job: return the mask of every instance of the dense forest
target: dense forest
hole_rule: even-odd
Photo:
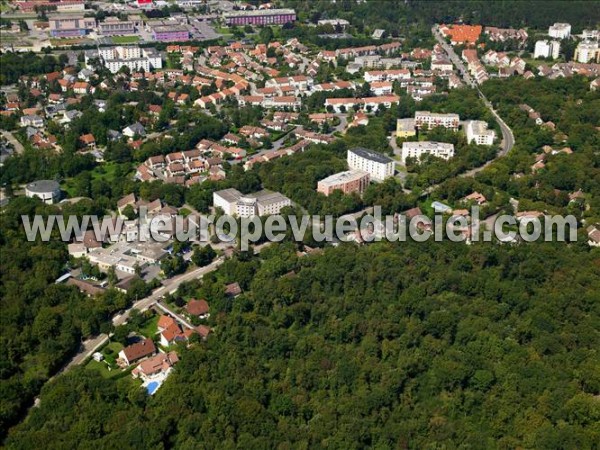
[[[60,241],[57,230],[49,242],[27,242],[20,217],[25,214],[32,219],[34,214],[44,217],[50,214],[73,214],[80,217],[84,214],[103,214],[103,210],[87,199],[72,205],[61,205],[62,211],[56,206],[46,205],[36,199],[20,197],[12,200],[0,213],[0,289],[1,306],[0,365],[0,437],[4,435],[9,427],[18,421],[48,378],[58,370],[78,348],[82,338],[108,331],[110,319],[115,312],[127,306],[136,295],[143,297],[148,293],[145,283],[138,284],[128,295],[112,290],[100,296],[87,298],[75,287],[62,284],[55,284],[55,280],[64,273],[68,257],[66,243]]]
[[[327,249],[321,256],[298,257],[292,243],[273,246],[261,254],[262,261],[232,259],[190,292],[210,300],[214,331],[208,341],[180,351],[182,360],[162,389],[151,398],[125,380],[108,380],[81,367],[44,386],[40,408],[34,408],[27,420],[12,431],[6,443],[7,448],[107,448],[118,442],[121,448],[381,448],[592,448],[600,441],[600,362],[597,351],[600,346],[600,254],[584,245],[542,244],[507,246],[436,243],[396,245],[381,243],[360,248],[350,245]],[[223,283],[239,280],[249,289],[234,301],[223,296]]]
[[[516,141],[515,146],[508,156],[496,161],[478,175],[476,180],[498,190],[502,190],[532,207],[543,210],[551,206],[558,212],[572,212],[574,206],[581,210],[580,215],[591,223],[600,221],[600,135],[598,128],[600,124],[600,93],[589,91],[589,80],[581,77],[551,80],[545,79],[525,80],[516,77],[509,80],[486,82],[482,89],[501,115],[513,130]],[[545,159],[545,167],[534,172],[531,168],[537,155],[543,154],[545,145],[557,150],[569,148],[573,153],[548,154]],[[555,124],[555,131],[543,126],[537,126],[527,113],[518,107],[525,103],[538,112],[545,123],[549,121]],[[584,204],[571,203],[568,194],[580,190],[586,195]]]
[[[23,54],[8,52],[0,55],[0,85],[11,84],[17,83],[22,75],[39,75],[49,73],[57,70],[61,70],[67,65],[68,59],[67,54],[62,54],[58,57],[50,55],[39,56],[32,52]]]
[[[327,0],[287,0],[286,4],[297,9],[300,14],[300,18],[315,21],[321,18],[340,18],[348,20],[358,31],[362,31],[367,24],[372,29],[381,28],[392,34],[409,35],[408,31],[416,27],[426,28],[435,23],[451,23],[462,21],[466,23],[500,27],[527,27],[544,29],[556,22],[569,22],[573,27],[575,32],[579,32],[584,28],[595,28],[600,21],[600,7],[597,2],[548,0],[540,1],[487,1],[483,0],[447,1],[410,0],[404,1],[370,0],[359,2],[352,0],[338,0],[334,2]]]

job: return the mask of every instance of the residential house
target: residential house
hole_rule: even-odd
[[[210,316],[209,311],[209,306],[206,300],[202,299],[199,300],[193,299],[188,302],[186,306],[186,310],[189,315],[197,317],[201,319],[205,319]]]
[[[146,131],[144,127],[138,122],[135,123],[126,127],[122,130],[123,135],[128,136],[126,137],[132,138],[135,136],[142,136],[142,137],[146,135]]]
[[[160,353],[140,363],[132,372],[132,378],[140,378],[145,381],[149,380],[158,375],[168,373],[175,364],[179,361],[177,353],[173,351],[166,353]]]
[[[95,147],[96,142],[94,137],[93,134],[86,134],[79,137],[80,142],[85,146],[89,148],[91,148]]]
[[[126,367],[142,359],[155,354],[156,352],[156,348],[152,339],[145,339],[140,341],[126,347],[118,353],[118,362],[122,365]]]

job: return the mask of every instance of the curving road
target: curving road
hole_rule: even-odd
[[[200,278],[209,273],[216,270],[225,260],[225,256],[220,256],[207,266],[196,268],[190,271],[175,277],[165,280],[162,286],[153,291],[149,296],[137,301],[122,314],[114,316],[112,320],[114,326],[118,326],[126,323],[132,310],[135,309],[142,311],[146,310],[156,304],[165,312],[170,312],[175,318],[181,318],[174,312],[169,310],[167,306],[159,302],[164,295],[176,291],[183,282],[189,281]],[[83,341],[78,352],[55,376],[68,370],[82,363],[94,353],[94,352],[108,341],[108,335],[101,334]],[[271,244],[271,242],[267,242],[254,247],[254,253],[257,254],[265,247]],[[186,326],[190,326],[184,319],[179,320]]]
[[[513,147],[515,142],[514,135],[512,131],[495,110],[491,102],[487,99],[469,73],[463,62],[456,53],[451,45],[446,42],[439,30],[439,25],[435,24],[432,28],[432,34],[445,51],[452,62],[458,70],[467,85],[476,89],[479,95],[498,123],[502,133],[502,138],[501,149],[496,157],[505,156]],[[484,168],[493,161],[493,160],[478,168],[474,169],[468,172],[472,172],[471,176]],[[463,176],[470,176],[464,173]]]
[[[155,290],[148,296],[136,302],[122,314],[114,316],[112,320],[114,326],[118,326],[123,325],[127,321],[132,310],[135,309],[143,311],[158,303],[158,301],[166,294],[174,291],[184,282],[203,277],[204,275],[217,269],[224,261],[224,257],[219,257],[209,265],[195,269],[170,279],[164,281],[163,285]],[[103,345],[107,342],[109,338],[107,334],[101,334],[83,341],[78,352],[57,374],[65,372],[77,365],[81,364]],[[168,308],[161,304],[163,311]]]

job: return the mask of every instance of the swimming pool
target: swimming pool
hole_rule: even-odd
[[[157,381],[150,381],[146,386],[147,391],[149,395],[153,395],[159,387],[160,387],[161,383]]]

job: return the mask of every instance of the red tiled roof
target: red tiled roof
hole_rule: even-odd
[[[482,31],[482,25],[445,25],[441,27],[441,29],[443,34],[450,37],[452,42],[467,43],[474,44],[478,40],[480,35]]]
[[[130,363],[137,360],[155,353],[156,349],[154,342],[150,339],[146,339],[136,343],[124,348],[123,352]]]
[[[172,317],[164,315],[160,315],[157,325],[159,329],[165,329],[177,322]]]
[[[179,326],[176,322],[171,323],[166,329],[162,331],[161,335],[169,342],[173,341],[177,336],[181,335],[181,330]]]
[[[194,299],[190,300],[186,306],[186,309],[189,314],[196,316],[205,315],[209,310],[209,306],[206,300],[203,299],[199,300]]]

